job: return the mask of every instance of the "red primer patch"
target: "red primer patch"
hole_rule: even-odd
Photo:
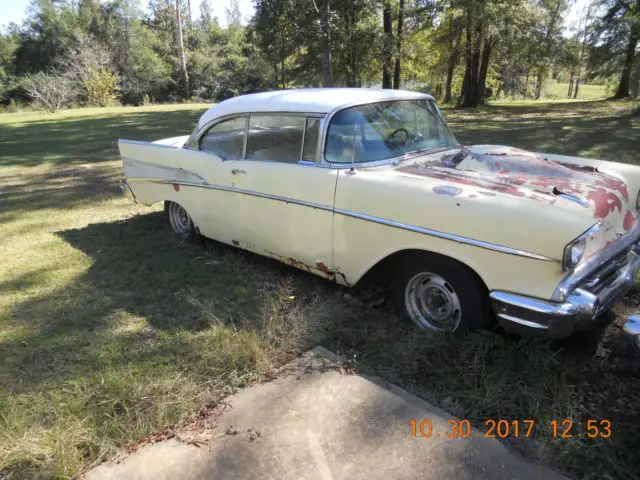
[[[321,261],[317,261],[316,264],[317,269],[325,273],[329,274],[331,273],[326,265]]]
[[[587,194],[587,199],[594,202],[595,208],[595,216],[601,218],[605,217],[616,208],[621,212],[622,206],[620,198],[614,193],[603,188],[598,188]]]
[[[628,210],[624,218],[623,227],[626,230],[630,230],[635,222],[635,217]]]

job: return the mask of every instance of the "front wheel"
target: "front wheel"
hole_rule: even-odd
[[[489,326],[489,302],[486,288],[479,279],[465,266],[449,258],[433,254],[424,254],[408,257],[398,264],[393,277],[392,292],[393,304],[402,315],[409,318],[420,328],[443,332],[465,333]]]

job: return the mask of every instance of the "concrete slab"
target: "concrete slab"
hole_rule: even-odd
[[[228,398],[231,408],[219,417],[213,440],[208,445],[197,447],[172,440],[144,447],[118,464],[103,464],[87,474],[87,480],[244,479],[312,479],[316,480],[361,479],[475,479],[561,480],[566,477],[530,462],[493,439],[480,438],[474,429],[469,439],[453,440],[445,436],[451,416],[403,390],[374,377],[344,374],[337,371],[332,354],[323,349],[314,349],[286,369],[286,373],[272,382],[253,386]],[[419,422],[427,417],[433,424],[432,438],[412,437],[409,422],[412,418]]]

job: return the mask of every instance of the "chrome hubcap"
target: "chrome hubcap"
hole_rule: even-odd
[[[183,207],[176,203],[171,203],[169,207],[169,218],[171,227],[173,231],[179,234],[184,235],[189,234],[191,227],[191,221],[189,215]]]
[[[461,318],[461,307],[459,297],[451,285],[442,277],[433,273],[423,272],[415,275],[408,282],[405,291],[405,304],[410,317],[418,326],[438,331],[448,330],[453,331],[458,328]]]

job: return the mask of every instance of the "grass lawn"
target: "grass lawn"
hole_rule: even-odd
[[[580,83],[578,90],[577,100],[598,100],[606,98],[606,89],[604,85],[598,85],[584,84]],[[548,81],[543,87],[543,97],[549,99],[565,99],[567,96],[569,85],[568,83],[558,83],[554,81]]]
[[[576,478],[633,479],[640,471],[640,406],[640,358],[619,332],[623,313],[638,307],[638,294],[631,295],[609,317],[612,324],[557,344],[510,338],[492,331],[471,335],[460,344],[414,330],[383,308],[371,307],[363,292],[352,292],[297,270],[210,241],[201,246],[179,243],[166,234],[160,209],[135,206],[118,194],[119,163],[116,138],[147,140],[189,133],[205,105],[180,105],[131,108],[83,109],[57,113],[0,114],[0,444],[0,479],[67,478],[84,471],[145,435],[193,419],[237,388],[268,378],[277,366],[319,343],[369,368],[484,429],[486,419],[536,419],[536,441],[507,440],[509,446]],[[601,102],[502,103],[469,111],[450,109],[443,111],[462,142],[509,144],[525,148],[639,163],[640,121],[637,104]],[[613,433],[610,439],[553,438],[548,422],[567,418],[583,423],[590,419],[610,419]]]

